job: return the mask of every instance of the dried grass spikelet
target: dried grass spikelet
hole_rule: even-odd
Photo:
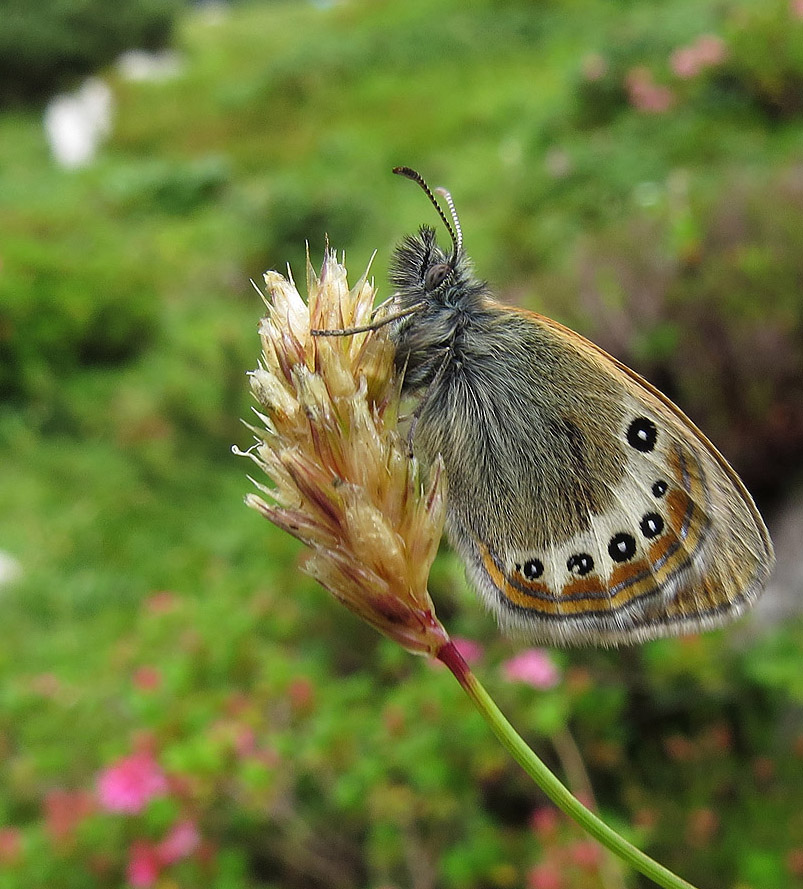
[[[393,366],[394,350],[387,327],[349,336],[315,337],[310,330],[361,326],[371,321],[375,291],[365,274],[352,290],[347,285],[347,270],[327,248],[319,278],[307,260],[308,303],[304,302],[291,278],[272,271],[265,274],[267,314],[259,324],[263,353],[260,366],[250,374],[252,390],[262,410],[256,412],[262,425],[253,428],[258,442],[247,453],[271,480],[273,487],[254,482],[265,497],[249,494],[245,503],[310,547],[313,551],[304,568],[339,600],[374,627],[412,652],[436,655],[449,638],[436,616],[427,588],[428,575],[442,533],[445,505],[444,477],[439,463],[433,467],[427,484],[397,427],[400,383]]]

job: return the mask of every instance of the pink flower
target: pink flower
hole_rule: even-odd
[[[603,859],[603,853],[602,848],[597,842],[590,840],[579,840],[573,843],[569,849],[570,859],[580,868],[587,871],[593,871],[600,867]]]
[[[560,821],[557,809],[551,806],[543,806],[534,810],[530,817],[530,826],[534,833],[543,840],[548,838],[554,835],[558,828]]]
[[[547,863],[542,863],[532,868],[527,876],[527,885],[528,889],[562,889],[564,882],[560,872],[554,865]]]
[[[296,676],[289,683],[287,690],[291,706],[294,711],[301,713],[309,713],[315,708],[315,686],[312,680],[304,676]]]
[[[647,113],[663,113],[669,110],[674,104],[675,96],[668,87],[656,84],[653,80],[652,74],[648,68],[641,66],[630,70],[625,79],[625,84],[630,102],[637,110]]]
[[[103,807],[109,811],[133,814],[140,813],[151,799],[165,794],[168,789],[167,779],[160,766],[149,752],[141,751],[121,759],[115,764],[104,770],[99,776],[97,788],[99,801]]]
[[[22,834],[17,828],[11,827],[0,828],[0,865],[13,865],[19,861],[22,855]]]
[[[803,20],[803,0],[791,0],[790,5],[790,12],[793,17],[798,19]]]
[[[670,58],[670,65],[674,73],[679,77],[686,79],[696,76],[705,68],[715,66],[724,61],[727,53],[727,47],[722,38],[712,34],[701,35],[692,45],[679,48],[673,52]]]
[[[197,826],[192,820],[185,820],[176,822],[158,846],[159,860],[165,865],[170,865],[189,856],[198,849],[201,839]]]
[[[239,757],[244,758],[254,754],[257,748],[257,742],[256,733],[253,728],[246,726],[241,726],[236,729],[233,741],[235,751]]]
[[[150,595],[144,602],[145,608],[153,614],[165,614],[175,609],[179,601],[178,597],[175,593],[166,590],[156,592]]]
[[[162,676],[161,672],[158,668],[151,666],[142,666],[135,671],[132,678],[133,685],[139,690],[145,692],[149,692],[157,690],[160,686],[162,681]]]
[[[44,802],[44,809],[46,830],[54,843],[58,845],[69,842],[80,823],[93,812],[95,803],[90,791],[80,790],[73,792],[59,788],[55,788],[47,793]]]
[[[673,72],[676,76],[686,79],[692,78],[698,74],[702,66],[694,47],[682,47],[675,50],[670,57],[670,65]]]
[[[694,46],[699,61],[704,65],[710,67],[720,64],[724,61],[727,54],[727,48],[724,40],[717,35],[707,34],[699,37]]]
[[[137,840],[131,846],[129,852],[129,861],[127,869],[127,882],[135,889],[148,889],[156,883],[162,868],[162,864],[157,846],[147,841]]]
[[[483,655],[483,647],[478,643],[471,639],[459,637],[454,637],[452,640],[459,653],[467,663],[471,664],[475,663],[481,659]]]
[[[545,650],[540,648],[534,648],[525,650],[502,665],[503,673],[507,680],[513,682],[524,682],[536,688],[544,690],[552,688],[557,685],[560,679],[559,670]]]
[[[130,846],[127,873],[128,883],[136,889],[148,889],[156,883],[163,868],[186,858],[199,849],[201,839],[196,824],[190,820],[182,820],[174,825],[160,843],[156,844],[146,840],[137,840]]]

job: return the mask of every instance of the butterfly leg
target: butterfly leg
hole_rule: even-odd
[[[423,303],[418,303],[408,308],[377,319],[374,312],[373,319],[369,324],[360,326],[340,329],[310,329],[311,336],[351,336],[361,333],[374,331],[382,327],[420,311],[423,307]]]
[[[446,369],[453,357],[452,349],[449,345],[444,351],[443,358],[435,373],[423,392],[414,410],[410,416],[410,424],[407,436],[408,454],[411,459],[413,456],[413,444],[417,425],[428,399],[435,388],[438,385],[445,373]]]

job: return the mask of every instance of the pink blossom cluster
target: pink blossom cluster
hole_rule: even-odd
[[[503,664],[502,671],[505,678],[512,682],[522,682],[541,690],[547,690],[556,686],[560,680],[560,671],[546,650],[539,648],[531,648],[523,651]]]
[[[501,663],[501,672],[506,681],[516,683],[520,682],[541,690],[547,690],[556,686],[561,681],[561,671],[544,648],[530,648]],[[483,647],[473,640],[461,637],[453,637],[452,641],[460,656],[469,664],[474,664],[482,658],[484,653]]]
[[[143,750],[122,758],[102,772],[98,778],[97,787],[98,798],[102,807],[108,811],[135,814],[142,812],[150,800],[166,794],[168,789],[167,778],[158,763],[150,752]]]
[[[589,875],[598,874],[603,863],[604,850],[596,841],[584,838],[574,839],[575,833],[572,829],[568,835],[565,830],[566,824],[558,810],[550,806],[537,808],[532,814],[530,824],[544,851],[543,859],[527,873],[527,889],[567,889],[571,886],[586,884]]]
[[[483,653],[483,647],[475,641],[467,638],[459,637],[454,637],[452,641],[460,654],[468,664],[474,664],[481,660]]]
[[[44,814],[46,831],[55,845],[62,847],[68,846],[72,841],[76,831],[82,822],[96,811],[96,800],[89,790],[77,790],[73,791],[61,788],[53,788],[46,795],[44,801]]]
[[[5,827],[0,829],[0,867],[14,865],[22,858],[23,850],[22,833],[17,827]]]
[[[629,70],[624,81],[630,103],[638,110],[646,113],[657,114],[664,113],[672,108],[675,103],[675,96],[672,90],[667,86],[656,83],[649,68],[645,66],[639,66]]]
[[[143,744],[141,749],[119,759],[102,771],[98,777],[95,792],[54,788],[46,794],[43,805],[45,828],[52,842],[62,849],[69,848],[81,823],[99,810],[130,815],[142,814],[150,801],[168,793],[169,780],[148,745]],[[147,889],[154,886],[165,868],[196,853],[201,846],[201,837],[196,824],[191,818],[179,818],[159,842],[142,839],[135,840],[130,847],[127,874],[128,884],[136,889]],[[0,866],[12,866],[20,861],[23,855],[22,833],[16,828],[0,828]]]
[[[197,825],[192,820],[183,820],[175,823],[160,842],[153,842],[146,840],[137,840],[130,846],[127,873],[128,884],[136,889],[148,889],[155,884],[164,868],[190,856],[199,849],[201,840]]]
[[[674,74],[679,77],[685,79],[693,78],[706,69],[720,64],[726,59],[727,49],[724,39],[712,34],[701,35],[693,44],[677,48],[670,57],[670,66]]]
[[[101,807],[107,811],[134,815],[142,813],[151,800],[167,794],[169,787],[167,776],[151,751],[145,747],[128,756],[121,758],[100,773],[97,783],[97,797]],[[200,846],[201,838],[195,821],[185,818],[176,822],[159,842],[142,839],[135,840],[130,847],[127,874],[128,883],[136,889],[147,889],[156,883],[164,868],[192,855]]]
[[[688,45],[677,48],[669,57],[669,64],[674,76],[686,80],[696,76],[706,69],[719,65],[726,59],[728,50],[725,41],[715,34],[704,34]],[[671,87],[656,82],[652,71],[644,64],[630,69],[625,76],[624,85],[630,104],[639,111],[652,114],[661,114],[670,110],[676,103],[676,95]],[[583,76],[590,82],[602,79],[609,70],[607,61],[599,53],[585,57],[583,64]],[[797,17],[803,17],[803,0],[792,0],[792,13]]]

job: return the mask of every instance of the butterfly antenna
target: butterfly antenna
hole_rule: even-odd
[[[462,250],[463,237],[460,223],[452,197],[449,191],[444,188],[440,187],[435,189],[436,193],[444,198],[449,208],[457,238],[453,238],[454,250],[452,261],[453,266]]]
[[[421,175],[417,171],[405,166],[393,167],[393,174],[401,175],[418,183],[435,208],[447,229],[453,243],[454,250],[452,258],[453,265],[462,247],[462,234],[451,197],[444,189],[436,189],[440,193],[445,194],[458,234],[456,235],[451,223],[443,211],[435,196]]]

